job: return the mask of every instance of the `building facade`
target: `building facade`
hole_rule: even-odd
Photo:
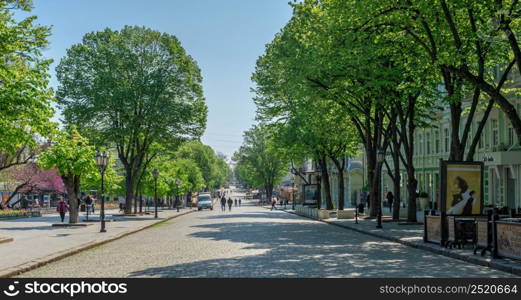
[[[483,161],[485,166],[484,175],[484,201],[485,205],[515,209],[521,208],[521,150],[520,143],[509,120],[501,110],[495,107],[491,111],[479,140],[473,161]],[[428,196],[427,200],[431,206],[438,202],[440,198],[440,160],[447,160],[449,156],[451,140],[450,111],[446,110],[439,114],[438,119],[428,128],[416,129],[415,138],[414,160],[416,175],[418,182],[418,192],[425,192]],[[467,151],[478,127],[479,122],[482,118],[484,112],[477,112],[472,124],[466,150]],[[382,173],[382,193],[393,189],[393,182],[387,174],[385,167]],[[521,110],[521,95],[512,93],[509,98],[519,114]],[[510,87],[517,88],[521,87],[521,82],[518,70],[513,70],[511,79],[513,83]],[[401,193],[405,200],[407,193],[406,187],[407,177],[406,170],[402,170]],[[465,117],[461,121],[460,136],[466,121]],[[389,164],[392,169],[392,160],[388,159]]]

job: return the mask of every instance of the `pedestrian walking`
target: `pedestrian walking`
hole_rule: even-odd
[[[64,222],[65,215],[68,210],[68,205],[61,196],[57,205],[57,211],[59,212],[61,220],[61,222]]]
[[[277,201],[275,197],[272,197],[271,202],[271,209],[269,210],[273,210],[275,208]]]
[[[94,210],[92,208],[93,203],[93,199],[91,195],[89,194],[85,196],[84,202],[86,207],[85,210],[87,212],[89,212],[91,209],[93,214],[94,212]]]
[[[221,199],[221,209],[222,211],[226,211],[226,199],[224,195],[224,193]]]
[[[234,206],[237,207],[238,205],[238,201],[235,197],[234,202]]]
[[[230,198],[228,198],[228,204],[229,210],[230,212],[233,204],[233,200]]]
[[[124,211],[126,202],[126,199],[124,197],[120,196],[118,197],[119,207],[119,212]]]
[[[239,201],[239,207],[241,207],[242,200],[241,199],[240,197],[238,201]]]
[[[386,196],[387,198],[387,199],[389,206],[389,211],[392,212],[393,203],[394,199],[394,196],[392,192],[393,191],[389,191]]]

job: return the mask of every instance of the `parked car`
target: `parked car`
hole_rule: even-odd
[[[200,193],[197,197],[197,206],[199,211],[200,211],[206,208],[213,210],[213,201],[210,193]]]

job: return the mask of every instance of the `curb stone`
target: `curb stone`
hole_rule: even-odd
[[[75,247],[67,249],[45,257],[33,260],[23,264],[5,269],[0,271],[0,278],[9,278],[32,270],[73,255],[86,250],[109,243],[110,242],[120,239],[124,237],[150,228],[158,224],[166,222],[175,218],[180,217],[194,212],[196,211],[191,210],[186,212],[166,218],[145,226],[127,231],[110,238],[103,240],[91,242]]]
[[[488,259],[480,259],[476,257],[464,255],[445,249],[438,249],[421,244],[402,240],[398,238],[368,231],[346,225],[335,223],[331,221],[317,219],[297,214],[294,212],[283,210],[279,210],[291,214],[323,223],[339,227],[375,237],[399,243],[410,247],[419,249],[452,258],[464,261],[470,263],[487,267],[516,275],[521,275],[521,266],[512,266],[508,265]]]

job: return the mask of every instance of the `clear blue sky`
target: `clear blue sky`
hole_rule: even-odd
[[[57,86],[54,74],[55,67],[70,46],[80,42],[83,35],[88,32],[101,30],[105,28],[119,29],[126,25],[135,25],[144,26],[177,36],[186,50],[197,62],[202,71],[204,79],[203,86],[209,112],[206,132],[202,139],[204,143],[230,157],[242,142],[242,132],[248,129],[254,121],[255,107],[250,90],[253,85],[250,79],[257,57],[263,54],[265,46],[291,17],[291,8],[288,4],[288,0],[33,0],[35,7],[31,14],[37,15],[39,24],[53,26],[49,49],[45,53],[46,57],[56,60],[51,68],[53,88]]]

